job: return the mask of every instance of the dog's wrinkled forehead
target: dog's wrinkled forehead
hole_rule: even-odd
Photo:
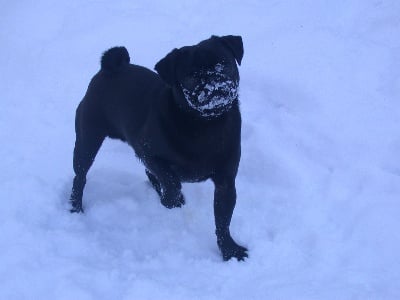
[[[173,50],[164,58],[157,63],[155,67],[156,70],[164,81],[171,86],[174,85],[179,84],[180,79],[189,74],[213,69],[216,65],[220,64],[224,66],[224,71],[227,75],[230,71],[232,76],[238,76],[236,62],[240,65],[243,55],[243,46],[241,36],[221,36],[223,37],[212,36],[212,37],[193,46],[188,46]]]
[[[189,47],[185,47],[181,49],[183,55],[187,59],[180,61],[177,65],[177,70],[178,82],[180,77],[195,73],[206,73],[211,76],[215,73],[224,73],[227,75],[233,76],[237,75],[235,71],[237,70],[236,61],[235,57],[232,51],[217,39],[209,39],[202,42],[197,45]]]
[[[182,72],[181,76],[179,76],[179,81],[180,85],[188,89],[198,88],[202,85],[214,85],[221,86],[222,83],[227,81],[238,82],[237,70],[231,65],[226,63],[226,62],[222,60],[212,64],[202,65],[198,67],[193,67],[189,68]]]

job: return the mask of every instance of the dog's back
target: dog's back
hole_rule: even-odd
[[[132,64],[130,64],[130,58],[128,52],[125,47],[115,47],[105,52],[101,59],[101,69],[92,79],[89,85],[87,92],[77,110],[76,119],[77,126],[81,127],[94,126],[103,131],[101,134],[126,141],[127,136],[134,136],[137,131],[141,128],[149,114],[150,109],[159,98],[157,95],[165,90],[165,85],[156,73],[144,67]],[[81,126],[80,123],[86,123]]]

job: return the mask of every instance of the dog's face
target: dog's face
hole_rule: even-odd
[[[243,55],[243,46],[241,36],[225,36],[221,37],[213,36],[211,38],[201,42],[194,46],[189,46],[174,50],[158,63],[155,68],[163,80],[174,89],[175,96],[175,100],[180,107],[194,111],[202,117],[210,118],[219,116],[230,109],[238,97],[239,74],[238,72],[237,63],[240,65]]]

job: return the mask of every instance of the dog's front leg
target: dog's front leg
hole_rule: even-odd
[[[146,173],[150,181],[154,188],[160,196],[161,202],[165,207],[169,208],[180,207],[185,204],[185,200],[181,192],[181,183],[178,177],[174,173],[168,165],[168,164],[158,159],[147,160],[145,164],[147,168]]]
[[[240,261],[245,259],[243,258],[248,257],[246,248],[239,245],[231,237],[229,228],[233,212],[236,202],[236,192],[234,179],[230,180],[218,180],[214,179],[215,188],[214,197],[214,212],[217,238],[217,242],[222,254],[224,260],[228,260],[234,257]]]

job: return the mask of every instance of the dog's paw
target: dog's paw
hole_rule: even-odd
[[[162,196],[161,198],[161,202],[166,208],[170,209],[178,207],[180,207],[185,204],[185,200],[183,195],[182,193],[178,193],[180,194],[176,197],[168,197]]]
[[[232,238],[228,238],[227,240],[222,241],[218,241],[218,244],[221,251],[222,252],[223,260],[226,261],[230,260],[231,258],[235,258],[239,261],[244,261],[246,257],[247,259],[248,257],[248,249],[244,247],[239,245],[235,242],[234,242]]]
[[[222,250],[222,252],[223,260],[226,261],[230,260],[231,258],[235,258],[239,261],[244,261],[246,257],[247,258],[248,258],[248,254],[247,253],[248,249],[244,247],[237,245],[234,247]]]
[[[74,203],[72,203],[72,208],[70,209],[70,213],[84,213],[84,211],[82,205],[78,205]]]

